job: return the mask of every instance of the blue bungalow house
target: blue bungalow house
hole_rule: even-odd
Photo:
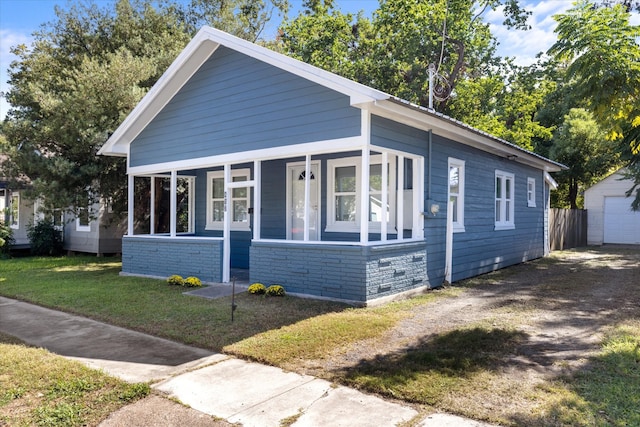
[[[126,156],[129,188],[127,233],[122,242],[122,274],[151,276],[194,275],[208,282],[230,282],[232,268],[248,269],[251,282],[283,284],[290,293],[363,305],[382,302],[542,256],[549,252],[547,226],[550,189],[556,185],[548,173],[561,170],[564,166],[442,115],[208,27],[203,28],[99,151],[101,155]]]

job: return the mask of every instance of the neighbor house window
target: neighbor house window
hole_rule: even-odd
[[[449,197],[452,207],[452,223],[454,232],[464,232],[464,197],[465,175],[464,171],[465,165],[464,161],[452,158],[449,158]]]
[[[358,232],[359,228],[361,189],[361,157],[356,157],[329,160],[327,164],[329,176],[328,180],[327,213],[327,231],[338,231]],[[372,231],[379,229],[382,221],[386,221],[389,227],[393,227],[395,223],[395,210],[389,207],[395,205],[395,191],[389,191],[395,188],[395,158],[390,155],[387,170],[387,189],[382,189],[382,168],[381,155],[370,157],[369,182],[369,199],[367,216],[369,220]],[[387,201],[386,206],[383,206],[382,199],[383,191],[386,191]]]
[[[536,182],[535,178],[528,177],[527,182],[527,201],[528,207],[536,207],[536,193],[535,189],[536,185],[535,186]]]
[[[82,207],[78,209],[76,220],[76,231],[87,232],[91,231],[90,220],[90,209]]]
[[[514,175],[510,173],[499,171],[495,171],[495,229],[510,229],[514,228],[514,181]]]
[[[225,192],[224,183],[224,171],[213,171],[207,173],[207,214],[206,229],[213,230],[222,230],[224,225]],[[250,220],[248,212],[250,204],[250,192],[249,187],[231,188],[230,208],[231,220],[231,228],[234,230],[250,230]],[[233,169],[231,172],[231,178],[232,182],[250,181],[250,169]]]
[[[6,214],[7,212],[5,211],[6,207],[6,190],[4,189],[0,189],[0,223],[5,223],[6,221]]]
[[[15,192],[11,194],[9,208],[9,222],[10,228],[15,229],[19,229],[20,223],[19,225],[20,209],[20,197],[19,193]]]

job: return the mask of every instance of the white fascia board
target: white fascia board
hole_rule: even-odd
[[[207,39],[206,34],[199,32],[179,55],[160,78],[125,119],[97,153],[101,155],[127,156],[128,152],[128,146],[174,96],[191,77],[213,53],[218,48],[219,44]]]
[[[262,149],[217,155],[191,159],[160,163],[148,165],[129,167],[127,174],[140,175],[158,173],[174,170],[187,170],[219,166],[226,164],[240,164],[257,160],[262,161],[276,159],[299,157],[309,154],[316,155],[361,150],[365,145],[365,141],[361,136],[307,143],[285,146],[281,146]]]
[[[432,130],[436,134],[499,156],[508,158],[513,156],[514,161],[534,167],[549,172],[556,172],[567,168],[562,165],[500,139],[443,115],[441,117],[436,112],[431,113],[420,107],[397,101],[382,100],[374,103],[370,108],[371,113],[426,131]]]

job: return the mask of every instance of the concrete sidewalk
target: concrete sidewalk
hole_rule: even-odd
[[[392,426],[411,420],[417,425],[425,427],[434,426],[480,427],[484,424],[444,414],[435,414],[420,420],[415,409],[369,395],[313,377],[284,371],[278,368],[245,361],[102,323],[89,319],[6,298],[0,296],[0,331],[14,336],[31,345],[45,348],[57,354],[75,359],[130,382],[150,382],[153,388],[203,413],[247,426],[279,426],[283,419],[296,419],[291,426]],[[167,399],[164,411],[157,408],[163,404],[156,399],[148,413],[135,412],[127,414],[126,408],[113,414],[104,422],[104,426],[132,425],[132,418],[143,418],[134,425],[181,425],[167,413],[185,410]],[[221,425],[219,421],[190,414],[201,425]]]

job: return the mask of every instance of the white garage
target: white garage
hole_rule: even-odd
[[[588,219],[587,241],[588,245],[617,244],[640,244],[640,212],[635,212],[631,210],[632,197],[626,197],[625,192],[631,188],[633,182],[623,179],[622,172],[618,171],[586,190],[584,196]]]

